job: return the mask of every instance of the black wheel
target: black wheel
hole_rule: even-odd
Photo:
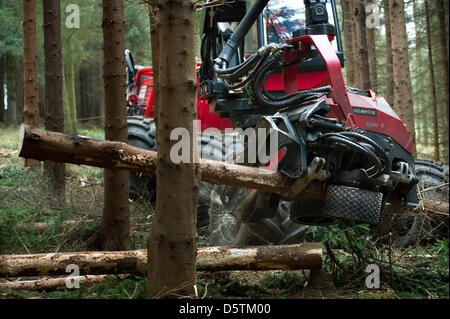
[[[141,116],[130,116],[127,118],[128,126],[128,143],[130,145],[148,150],[156,150],[156,126],[153,118],[148,118]],[[155,199],[156,181],[154,176],[146,174],[131,172],[129,181],[130,197],[135,198],[142,198],[153,201]]]
[[[387,225],[382,226],[384,229],[383,234],[388,233],[387,229],[392,233],[396,247],[403,248],[413,245],[417,245],[429,242],[444,236],[448,236],[448,220],[440,219],[438,215],[420,212],[414,215],[396,214],[392,212],[388,216]],[[415,160],[415,172],[420,181],[417,186],[417,190],[419,199],[427,199],[448,202],[449,196],[449,166],[441,163],[437,163],[426,160]]]
[[[210,245],[231,246],[263,245],[278,244],[286,244],[298,242],[303,238],[308,226],[293,223],[290,219],[289,213],[291,202],[280,201],[279,205],[274,217],[270,218],[261,218],[254,222],[245,222],[239,217],[238,207],[245,199],[248,195],[248,191],[244,188],[216,185],[211,192],[211,202],[209,210]]]

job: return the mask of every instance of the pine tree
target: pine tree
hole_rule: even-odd
[[[43,0],[44,20],[44,39],[45,61],[45,129],[57,132],[64,132],[63,92],[62,89],[62,65],[61,30],[61,10],[59,1],[49,0]],[[49,184],[51,192],[59,204],[64,205],[65,201],[65,165],[62,163],[44,162],[44,171],[49,178]]]
[[[123,0],[103,0],[103,19],[102,23],[104,40],[104,73],[105,95],[105,139],[118,141],[127,142],[127,122],[125,105],[126,95],[125,87],[126,83],[125,62],[125,38],[124,5]],[[128,193],[128,179],[129,173],[125,171],[115,171],[104,169],[104,209],[100,232],[103,250],[130,250],[130,235]]]

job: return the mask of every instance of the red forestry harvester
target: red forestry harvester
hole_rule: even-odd
[[[367,88],[361,89],[346,86],[342,73],[344,62],[336,5],[334,0],[297,0],[255,0],[232,2],[206,8],[204,12],[201,48],[201,63],[197,63],[198,89],[197,112],[202,131],[211,128],[265,128],[278,133],[278,171],[296,180],[286,196],[219,185],[201,192],[201,204],[208,206],[210,238],[212,244],[229,245],[294,242],[303,236],[307,225],[327,225],[345,221],[374,224],[379,223],[383,208],[390,204],[418,205],[417,184],[421,180],[428,186],[436,186],[448,181],[448,168],[428,161],[415,161],[412,155],[413,145],[405,125],[385,100]],[[129,143],[138,147],[154,150],[156,146],[153,101],[153,87],[152,68],[135,66],[131,53],[126,51],[128,75],[128,109]],[[151,193],[155,186],[152,177],[131,174],[131,190],[142,192],[142,186]],[[301,194],[314,181],[326,193],[325,200],[304,199]],[[400,221],[398,227],[405,227],[405,236],[397,239],[403,245],[408,245],[418,231],[417,220],[410,225]],[[435,190],[431,197],[442,200],[448,198],[448,185],[446,189]],[[221,160],[225,156],[221,145],[216,145],[215,159]],[[256,163],[262,167],[268,163]]]

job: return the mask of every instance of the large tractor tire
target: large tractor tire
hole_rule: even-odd
[[[130,116],[127,118],[128,128],[128,144],[136,147],[156,151],[156,128],[154,119],[141,116]],[[148,199],[152,201],[155,200],[156,182],[156,178],[152,175],[135,172],[131,172],[129,180],[130,197],[135,199],[140,198]]]
[[[446,222],[436,217],[436,215],[419,211],[419,213],[414,215],[407,215],[396,212],[395,207],[389,208],[388,206],[386,217],[382,226],[382,234],[386,235],[392,233],[395,246],[401,248],[417,245],[424,244],[442,237],[448,236],[448,219]],[[419,199],[426,199],[449,202],[449,166],[441,163],[436,163],[431,161],[419,159],[415,161],[415,171],[419,181],[417,188]]]

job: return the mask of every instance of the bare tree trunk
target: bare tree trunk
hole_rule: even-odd
[[[371,86],[370,79],[369,61],[368,48],[366,36],[366,18],[364,2],[363,0],[358,0],[355,4],[355,10],[356,36],[356,40],[358,48],[358,53],[357,57],[359,61],[359,73],[361,89],[370,89]]]
[[[0,55],[0,123],[5,123],[5,102],[4,104],[5,94],[4,89],[6,77],[5,55]]]
[[[356,14],[357,0],[351,0],[350,7],[352,13],[351,15],[351,19],[350,21],[352,25],[351,32],[352,30],[352,55],[354,59],[353,60],[354,63],[352,68],[354,73],[354,86],[360,88],[362,88],[361,78],[359,70],[360,68],[360,64],[361,62],[359,58],[357,58],[359,55],[359,51],[357,38],[356,23],[357,25],[356,17],[355,12]]]
[[[386,39],[386,100],[393,108],[395,107],[394,100],[394,85],[393,64],[392,43],[392,39],[391,34],[389,6],[389,0],[383,0],[384,21],[385,25]]]
[[[159,22],[159,8],[155,5],[150,3],[148,7],[149,9],[150,30],[151,38],[152,61],[153,73],[153,95],[154,93],[153,108],[154,114],[156,115],[158,114],[159,98],[159,75],[160,53]],[[157,125],[157,115],[155,118],[155,122]]]
[[[437,110],[436,87],[432,50],[431,37],[430,24],[429,5],[428,0],[425,0],[426,29],[427,37],[428,60],[429,64],[430,80],[431,93],[432,97],[431,104],[432,110],[433,132],[434,160],[439,162],[440,156],[439,148],[438,121]]]
[[[105,116],[105,99],[104,84],[103,67],[100,66],[99,69],[98,74],[99,82],[99,87],[101,88],[99,91],[99,101],[100,99],[99,106],[99,117],[97,123],[100,127],[104,128]]]
[[[369,60],[370,68],[369,66],[370,74],[370,85],[369,89],[373,90],[374,92],[378,92],[377,70],[376,44],[376,40],[375,36],[376,28],[375,26],[371,27],[368,27],[367,30],[368,50]]]
[[[353,34],[352,28],[353,26],[351,22],[352,17],[351,2],[353,0],[344,0],[343,4],[344,8],[343,9],[345,18],[344,23],[344,37],[345,61],[346,75],[347,81],[349,86],[355,86],[355,77],[354,73],[355,73],[354,67],[355,61],[353,54],[353,43],[352,32]]]
[[[416,153],[415,146],[415,131],[413,105],[410,71],[409,67],[408,44],[403,0],[389,0],[390,23],[390,27],[392,38],[393,64],[394,78],[394,94],[396,110],[399,116],[405,124],[409,132],[414,148],[414,157]]]
[[[16,108],[16,117],[17,123],[23,123],[24,119],[24,108],[23,75],[23,61],[22,57],[17,57],[16,60],[16,98],[17,103]]]
[[[22,0],[23,26],[23,45],[24,53],[23,57],[24,73],[24,123],[38,127],[40,123],[39,114],[39,94],[38,71],[38,53],[36,39],[36,0]],[[40,163],[30,159],[25,161],[25,166],[34,167],[40,167]]]
[[[72,54],[71,45],[69,41],[67,52],[67,56],[64,61],[64,64],[62,72],[63,80],[63,102],[64,116],[66,125],[64,127],[65,132],[69,134],[76,135],[77,133],[77,125],[76,102],[76,98],[74,94],[75,83],[74,64]]]
[[[449,163],[449,104],[449,71],[448,56],[447,47],[448,31],[446,27],[445,15],[444,2],[443,0],[436,0],[437,14],[439,22],[440,55],[442,66],[442,86],[444,90],[445,101],[446,127],[445,135],[446,139],[445,148],[446,146],[445,162]]]
[[[7,101],[6,120],[6,124],[10,126],[13,125],[17,125],[17,106],[16,75],[17,77],[16,70],[16,57],[12,56],[13,55],[8,54],[6,61],[7,75]],[[31,159],[30,158],[29,162],[37,162]]]
[[[160,57],[165,56],[159,62],[159,73],[158,78],[159,98],[157,114],[157,141],[158,157],[156,203],[156,210],[149,243],[149,288],[148,297],[162,296],[169,298],[193,295],[196,278],[196,212],[200,179],[198,162],[197,141],[189,142],[188,163],[174,163],[170,155],[172,146],[177,142],[168,139],[174,128],[186,129],[190,137],[198,136],[193,123],[196,118],[195,42],[194,7],[191,0],[164,0],[159,3],[160,25],[159,23]]]
[[[123,0],[103,0],[103,12],[104,62],[105,106],[105,139],[117,141],[127,142],[127,121],[125,104],[126,98],[125,87],[126,83],[125,62],[125,36],[124,5]],[[105,169],[104,174],[105,193],[104,200],[104,210],[101,227],[102,250],[128,250],[130,246],[130,235],[128,193],[128,172],[116,171]]]
[[[57,132],[64,132],[64,120],[62,82],[62,58],[61,35],[61,10],[59,1],[47,0],[43,0],[44,22],[44,39],[45,61],[45,125],[46,129]],[[44,164],[44,172],[49,178],[50,191],[60,205],[65,205],[65,164],[46,161]]]

